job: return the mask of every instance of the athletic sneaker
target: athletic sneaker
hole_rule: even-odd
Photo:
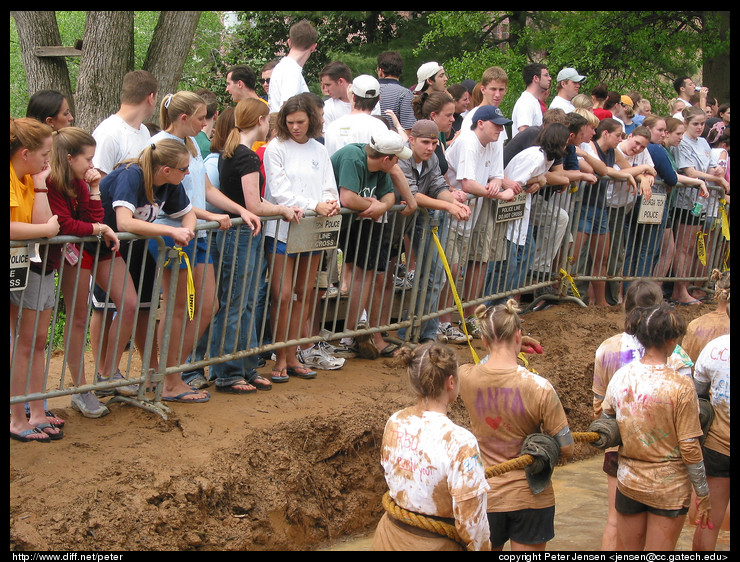
[[[338,346],[332,346],[332,355],[338,358],[352,359],[358,357],[358,350],[353,339],[352,338],[348,338],[342,340]]]
[[[466,336],[462,331],[448,322],[441,322],[437,331],[437,340],[441,343],[445,343],[466,344],[471,338],[470,336]]]
[[[373,340],[372,334],[365,333],[363,334],[358,334],[354,339],[358,355],[363,358],[368,359],[376,359],[379,357],[380,353]],[[368,329],[368,325],[366,321],[362,321],[357,324],[355,329],[359,331]]]
[[[464,322],[466,331],[469,336],[473,338],[481,338],[481,333],[480,324],[478,318],[474,316],[468,316]]]
[[[138,396],[138,385],[132,384],[109,389],[95,390],[95,394],[98,396],[110,396],[114,395],[129,396]],[[123,376],[119,369],[111,378],[104,377],[98,373],[96,374],[95,383],[102,383],[121,380],[127,380]]]
[[[339,369],[345,364],[345,359],[331,354],[329,346],[324,342],[318,342],[311,347],[305,350],[301,349],[298,353],[298,358],[301,363],[309,367],[325,370],[334,370]]]
[[[100,418],[110,413],[109,409],[99,401],[92,391],[73,395],[71,401],[71,407],[81,413],[84,417],[93,418]]]

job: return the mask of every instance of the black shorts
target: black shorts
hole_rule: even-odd
[[[340,235],[340,245],[344,253],[344,262],[351,263],[364,270],[381,272],[385,271],[390,253],[388,244],[384,242],[385,230],[389,225],[368,219],[361,219],[354,217],[347,217],[353,220],[343,220]]]
[[[152,301],[152,292],[158,263],[148,250],[148,239],[136,239],[121,242],[119,251],[126,263],[139,299],[139,309],[150,308]],[[97,310],[110,309],[115,309],[115,306],[106,293],[106,288],[95,284],[93,290],[93,309]],[[129,253],[129,245],[131,250]]]
[[[711,477],[730,478],[730,457],[714,450],[703,447],[704,463],[707,477]]]
[[[623,494],[617,488],[615,502],[615,507],[618,512],[624,515],[632,515],[647,512],[657,515],[674,518],[688,513],[688,506],[678,509],[670,510],[655,508],[629,498]]]
[[[506,512],[488,512],[491,545],[494,549],[502,547],[509,540],[513,540],[521,544],[532,545],[540,544],[554,539],[554,522],[555,506],[546,508],[536,509],[528,509]]]

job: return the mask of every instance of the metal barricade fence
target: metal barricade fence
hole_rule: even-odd
[[[531,309],[544,300],[585,302],[589,283],[604,283],[606,298],[618,302],[621,288],[638,278],[703,285],[714,267],[722,268],[729,245],[729,214],[721,198],[721,189],[714,188],[703,210],[675,206],[680,187],[670,193],[657,181],[651,205],[639,198],[610,207],[606,198],[593,198],[593,186],[546,188],[533,195],[522,193],[511,203],[471,197],[471,220],[458,222],[443,212],[422,210],[405,217],[402,206],[395,206],[381,221],[373,224],[344,209],[332,220],[311,215],[289,231],[286,249],[290,259],[266,246],[265,225],[278,217],[267,217],[258,236],[237,219],[229,230],[218,230],[217,222],[198,226],[202,260],[167,247],[161,238],[145,239],[121,233],[123,259],[128,263],[128,276],[96,258],[84,268],[81,260],[51,272],[57,279],[44,364],[17,370],[18,339],[11,332],[11,404],[89,391],[114,391],[138,383],[138,394],[113,397],[167,416],[169,409],[160,402],[163,378],[174,373],[246,372],[259,365],[259,357],[282,349],[381,333],[387,341],[414,343],[435,336],[439,320],[464,320],[480,305],[534,292]],[[48,249],[54,244],[97,243],[97,238],[60,237],[38,242],[42,268],[46,266]],[[104,364],[119,368],[125,378],[108,382],[93,382]],[[11,241],[11,287],[22,275],[13,270],[13,254],[30,245]],[[43,386],[30,388],[31,373],[43,368]],[[21,307],[18,314],[39,323],[43,314]],[[63,350],[61,365],[51,369],[55,345]],[[87,348],[87,332],[91,341],[87,353],[79,353],[80,337]],[[145,293],[142,287],[152,287],[151,304]]]

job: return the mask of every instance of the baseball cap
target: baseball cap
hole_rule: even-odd
[[[417,71],[417,78],[418,82],[415,91],[418,91],[422,89],[427,79],[431,78],[435,75],[444,68],[436,62],[428,62],[421,65]]]
[[[513,123],[512,121],[504,116],[499,107],[490,105],[485,105],[478,108],[473,115],[472,119],[474,124],[481,120],[487,121],[491,121],[496,124],[501,125],[508,125]]]
[[[402,159],[409,159],[412,155],[412,151],[405,143],[401,136],[398,133],[388,130],[372,135],[369,144],[371,148],[385,155],[396,155]]]
[[[631,107],[635,106],[632,100],[629,96],[625,95],[621,95],[620,102],[624,105],[626,105]]]
[[[575,69],[568,67],[569,68],[564,68],[558,73],[557,78],[557,82],[566,80],[570,80],[576,82],[580,82],[586,79],[586,76],[579,75]]]
[[[436,139],[439,135],[439,131],[438,127],[434,121],[426,119],[416,120],[408,135],[417,138],[429,138]]]
[[[350,89],[354,95],[364,98],[374,98],[379,96],[380,92],[380,85],[377,79],[367,74],[363,74],[356,77],[353,81]]]

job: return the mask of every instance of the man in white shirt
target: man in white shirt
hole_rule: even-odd
[[[157,105],[158,82],[152,74],[144,70],[134,70],[124,76],[119,110],[101,122],[95,129],[92,134],[96,141],[96,148],[93,160],[94,167],[104,176],[108,174],[121,162],[130,158],[137,158],[142,150],[150,141],[150,131],[144,123],[151,118]],[[143,351],[146,347],[146,336],[150,308],[152,300],[151,290],[147,292],[138,290],[141,264],[146,260],[144,287],[150,287],[154,279],[156,264],[142,243],[137,244],[132,241],[132,255],[128,261],[128,249],[124,250],[124,243],[122,243],[121,252],[127,262],[140,299],[135,340],[137,349]],[[104,288],[95,285],[93,291],[93,311],[90,323],[90,335],[92,349],[106,349],[105,341],[108,337],[108,328],[113,318],[115,307],[106,294]],[[130,394],[137,391],[137,387],[129,385],[115,389],[117,394]],[[156,368],[156,350],[153,350],[151,367]],[[103,312],[107,306],[109,312]]]
[[[505,117],[497,106],[483,105],[474,111],[470,121],[474,124],[473,129],[462,127],[460,135],[447,151],[448,179],[453,190],[460,190],[477,197],[469,203],[472,210],[470,220],[450,220],[449,235],[446,245],[445,252],[455,277],[460,266],[466,264],[464,294],[468,300],[478,298],[484,283],[484,274],[491,251],[494,235],[490,211],[490,199],[511,201],[516,194],[514,183],[504,178],[503,145],[499,140],[505,126],[511,124],[511,120]],[[470,317],[474,311],[474,306],[465,310],[466,322],[471,326]],[[450,315],[442,315],[440,322],[450,322]]]
[[[546,66],[540,63],[533,63],[524,67],[522,74],[526,87],[515,104],[512,115],[512,139],[524,128],[542,125],[544,112],[546,108],[543,100],[548,94],[552,80]]]
[[[349,92],[351,111],[326,125],[324,143],[330,156],[342,147],[352,143],[368,143],[373,135],[380,133],[387,132],[388,128],[385,122],[372,114],[379,101],[380,87],[378,80],[369,75],[360,75],[353,80]]]
[[[291,26],[288,42],[289,50],[287,55],[281,59],[275,67],[270,78],[269,101],[269,108],[271,113],[277,113],[287,99],[297,94],[309,91],[302,72],[303,67],[317,47],[318,33],[314,26],[305,19]]]
[[[558,74],[556,80],[557,95],[552,99],[549,109],[558,108],[562,109],[567,113],[573,112],[575,108],[571,101],[579,92],[581,84],[586,78],[586,76],[579,75],[574,68],[564,68]]]
[[[349,97],[349,88],[352,83],[352,72],[348,65],[340,61],[334,61],[327,64],[321,71],[319,75],[322,90],[329,98],[324,101],[324,132],[330,123],[339,118],[350,113],[352,109]]]

